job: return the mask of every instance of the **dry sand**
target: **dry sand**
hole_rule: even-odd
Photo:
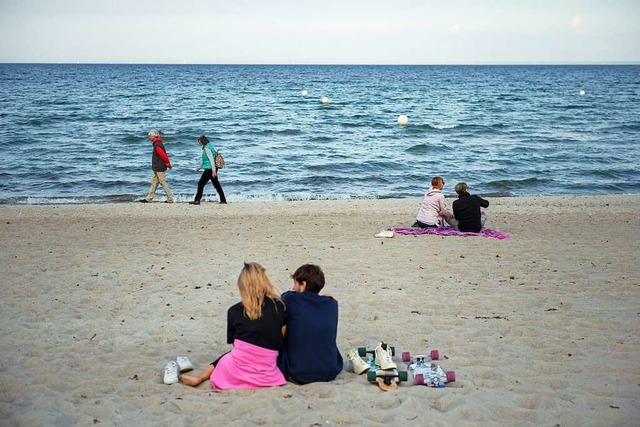
[[[491,199],[488,227],[513,235],[505,240],[476,237],[400,236],[384,240],[373,236],[386,226],[411,226],[421,200],[416,199],[217,204],[132,204],[60,206],[0,206],[2,337],[0,351],[0,425],[314,425],[640,425],[640,213],[640,196],[550,197]],[[458,381],[441,390],[404,383],[396,391],[384,392],[352,372],[345,356],[345,369],[335,382],[257,390],[212,391],[208,382],[197,388],[161,384],[164,364],[178,355],[188,355],[199,369],[229,349],[225,334],[226,308],[239,300],[235,281],[244,261],[262,262],[280,291],[291,287],[290,275],[301,263],[318,263],[328,276],[326,290],[340,301],[339,347],[343,354],[357,346],[373,347],[380,339],[394,344],[398,352],[440,349],[443,368],[456,371]]]

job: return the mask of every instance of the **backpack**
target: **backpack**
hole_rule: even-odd
[[[216,169],[223,169],[225,165],[225,162],[223,157],[220,151],[216,150],[216,153],[214,161]]]

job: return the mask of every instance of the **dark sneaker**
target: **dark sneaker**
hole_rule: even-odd
[[[200,205],[200,201],[194,200],[195,201],[190,201],[189,204],[196,205]]]
[[[149,203],[151,202],[145,199],[141,199],[140,201],[139,199],[139,202],[144,203]]]

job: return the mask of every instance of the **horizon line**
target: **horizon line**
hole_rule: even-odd
[[[574,65],[640,65],[640,61],[617,61],[595,62],[485,62],[463,63],[464,62],[442,63],[294,63],[260,63],[210,62],[194,63],[182,62],[82,62],[78,61],[74,62],[56,62],[52,61],[44,62],[10,62],[0,61],[0,64],[7,65],[116,65],[215,65],[244,66],[483,66],[492,65],[515,66],[529,65],[533,66]]]

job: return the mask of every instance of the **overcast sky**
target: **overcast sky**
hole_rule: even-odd
[[[0,0],[0,62],[161,63],[412,64],[539,63],[587,63],[640,62],[640,0],[403,0],[387,1],[365,0]]]

